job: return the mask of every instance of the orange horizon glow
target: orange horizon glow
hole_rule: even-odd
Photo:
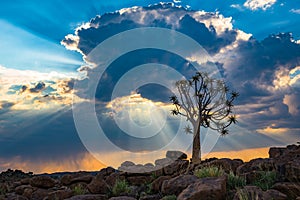
[[[1,168],[12,169],[19,169],[25,172],[33,171],[35,174],[46,173],[64,172],[68,171],[70,172],[83,171],[98,171],[108,166],[103,164],[98,160],[89,154],[86,154],[77,159],[71,158],[65,160],[67,161],[59,161],[41,162],[37,163],[23,161],[19,158],[17,158],[0,166]],[[211,152],[205,155],[202,160],[215,157],[218,158],[240,159],[247,163],[250,159],[260,158],[269,158],[268,152],[270,147],[265,147],[262,148],[247,149],[236,151]],[[117,165],[119,166],[122,164],[120,163]]]

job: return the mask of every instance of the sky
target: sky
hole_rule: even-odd
[[[156,158],[164,156],[166,150],[177,149],[189,154],[192,136],[184,133],[183,126],[187,123],[184,119],[172,116],[169,111],[173,108],[169,101],[169,96],[175,93],[174,82],[184,77],[189,78],[195,69],[200,70],[216,71],[216,77],[221,78],[234,90],[240,93],[235,106],[238,123],[230,128],[230,134],[222,137],[208,130],[202,129],[202,149],[206,158],[211,156],[250,159],[256,157],[266,157],[270,146],[283,146],[300,141],[300,32],[300,1],[258,0],[221,1],[217,0],[186,0],[169,2],[133,0],[113,1],[92,0],[90,1],[48,0],[41,2],[36,0],[24,1],[1,1],[0,14],[0,171],[10,168],[16,168],[37,173],[60,171],[95,170],[110,165],[116,167],[126,160],[132,160],[137,163],[153,162]]]

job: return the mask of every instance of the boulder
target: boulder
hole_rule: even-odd
[[[235,173],[237,168],[243,164],[243,161],[239,159],[235,159],[221,158],[222,159],[218,159],[208,162],[207,161],[207,165],[211,165],[215,166],[220,167],[227,173],[229,173],[231,171]]]
[[[279,200],[287,200],[287,195],[284,194],[276,190],[272,189],[266,191],[266,193],[272,198],[270,199]]]
[[[87,194],[85,195],[80,195],[74,196],[70,198],[66,199],[67,200],[107,200],[109,199],[105,196],[107,195],[93,194]]]
[[[23,195],[25,189],[29,188],[33,188],[29,185],[22,185],[15,188],[15,193],[19,195]]]
[[[29,199],[23,196],[11,193],[11,194],[6,195],[5,198],[2,199],[5,200],[3,199],[7,200],[29,200]],[[0,197],[1,199],[1,195]]]
[[[130,185],[140,186],[148,183],[152,181],[150,180],[153,179],[149,176],[130,176],[132,177],[127,177],[127,180]]]
[[[184,153],[180,151],[167,151],[166,154],[166,158],[169,158],[173,160],[182,160],[187,159],[187,154]]]
[[[271,199],[271,195],[270,197],[269,194],[263,191],[262,190],[261,188],[254,186],[245,186],[244,188],[237,191],[233,199],[234,200],[247,199],[264,200],[269,200]]]
[[[153,194],[155,195],[147,195],[139,198],[139,200],[160,200],[161,198],[162,197],[158,194]]]
[[[105,178],[105,182],[111,187],[113,187],[117,180],[125,180],[125,175],[124,173],[120,173],[116,172],[111,174]],[[98,175],[96,178],[99,179]]]
[[[299,184],[300,180],[300,157],[298,160],[294,160],[289,162],[285,164],[285,179],[291,182],[298,182]]]
[[[30,199],[38,200],[42,200],[49,195],[48,194],[49,192],[51,192],[46,189],[39,188],[33,192]]]
[[[189,161],[185,160],[177,160],[171,163],[171,164],[164,167],[163,170],[164,174],[167,175],[171,175],[181,172],[183,170],[185,171],[189,164]]]
[[[29,199],[32,199],[32,195],[35,190],[34,188],[30,187],[31,188],[26,188],[23,193],[23,196]]]
[[[296,197],[300,196],[300,185],[298,183],[284,182],[279,182],[281,183],[277,183],[273,185],[272,189],[273,189],[277,190],[286,195],[287,195],[288,199],[296,199]]]
[[[30,179],[30,185],[34,187],[40,188],[44,188],[46,189],[51,188],[55,186],[55,180],[47,176],[37,176]]]
[[[226,176],[221,176],[223,177],[213,177],[205,178],[201,179],[194,183],[190,185],[180,193],[177,199],[178,200],[198,200],[202,199],[211,200],[222,200],[226,198]]]
[[[106,177],[111,175],[112,174],[116,172],[116,171],[115,169],[111,167],[106,167],[108,168],[104,168],[99,171],[96,176],[96,177],[101,178],[106,178]]]
[[[250,161],[243,164],[238,167],[237,168],[236,172],[238,175],[242,175],[242,174],[253,171],[272,171],[276,170],[275,165],[275,163],[273,159],[268,158],[262,159],[264,158],[258,158],[256,159],[250,160]]]
[[[69,198],[73,196],[73,191],[69,189],[64,189],[66,190],[59,190],[51,192],[48,195],[48,200],[61,200]]]
[[[286,150],[286,148],[272,147],[270,148],[268,154],[269,152],[269,158],[274,158],[274,159],[278,158],[283,155],[285,150]]]
[[[87,184],[91,182],[94,176],[86,174],[83,174],[78,173],[74,174],[69,174],[62,176],[61,180],[60,180],[63,186],[64,185],[70,185],[75,183],[82,182],[87,183]]]
[[[105,193],[109,192],[109,187],[107,183],[102,179],[95,177],[90,184],[87,185],[87,188],[90,193],[95,194],[107,194]]]
[[[160,176],[151,183],[151,191],[155,192],[157,193],[161,191],[161,187],[164,181],[167,180],[169,180],[173,177],[169,176]]]
[[[162,194],[167,195],[171,195],[175,194],[176,196],[178,195],[186,188],[190,185],[200,180],[195,176],[193,175],[181,175],[179,176],[178,176],[169,180],[165,180],[162,185],[161,190]]]
[[[118,197],[113,197],[108,200],[136,200],[136,198],[125,196],[120,196]]]
[[[155,165],[161,167],[167,166],[174,162],[175,161],[169,158],[161,158],[163,159],[159,159],[155,160]]]

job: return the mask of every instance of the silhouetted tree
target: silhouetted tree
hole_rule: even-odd
[[[187,118],[187,119],[192,125],[192,127],[188,126],[185,129],[185,133],[193,133],[193,139],[192,162],[197,163],[201,161],[200,127],[210,128],[217,131],[222,135],[228,134],[228,127],[233,123],[237,123],[236,117],[232,115],[233,101],[240,95],[236,92],[230,92],[228,86],[221,80],[217,80],[209,77],[207,73],[198,72],[189,80],[180,80],[175,83],[176,87],[179,93],[179,97],[175,96],[170,97],[171,102],[176,106],[172,112],[173,115],[181,115]]]

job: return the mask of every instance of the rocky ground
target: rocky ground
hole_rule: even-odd
[[[9,170],[0,174],[0,200],[4,199],[15,200],[25,200],[29,199],[40,200],[58,200],[62,199],[77,200],[174,200],[225,200],[229,199],[240,200],[268,200],[272,199],[277,200],[291,200],[295,199],[300,200],[300,145],[290,145],[284,148],[270,148],[269,153],[269,158],[261,159],[263,158],[254,159],[248,162],[237,159],[232,160],[227,158],[219,159],[212,158],[204,161],[200,164],[191,164],[187,159],[186,155],[177,151],[168,151],[165,158],[156,160],[155,164],[137,165],[129,161],[124,162],[117,170],[110,167],[103,169],[98,172],[89,172],[61,173],[49,175],[34,175],[31,173],[25,173],[19,170]]]

